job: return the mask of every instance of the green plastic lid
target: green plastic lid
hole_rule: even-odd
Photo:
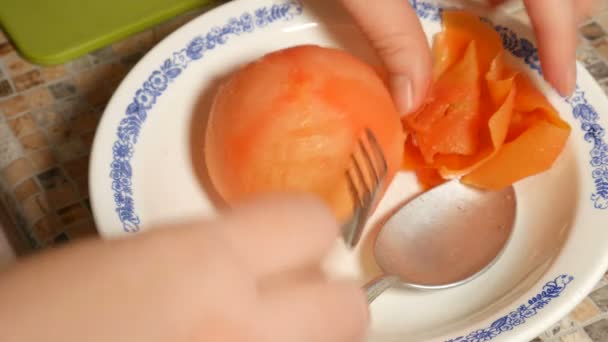
[[[37,64],[48,65],[64,63],[169,19],[184,12],[217,2],[213,0],[0,0],[0,24],[23,57]]]

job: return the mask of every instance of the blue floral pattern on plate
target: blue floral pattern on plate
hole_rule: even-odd
[[[126,115],[121,121],[117,130],[117,139],[112,146],[113,160],[110,166],[110,174],[117,214],[125,232],[136,232],[140,230],[141,220],[135,211],[132,184],[132,169],[131,162],[140,132],[149,112],[156,103],[157,99],[166,91],[171,83],[194,61],[201,59],[205,53],[225,44],[231,36],[237,36],[254,31],[256,27],[262,28],[278,21],[290,20],[297,16],[302,14],[303,9],[301,3],[296,0],[288,0],[266,7],[261,7],[250,13],[244,13],[238,18],[230,18],[224,26],[212,28],[208,33],[193,38],[182,50],[173,53],[171,57],[166,59],[158,69],[153,71],[141,88],[136,91],[133,99],[126,109]]]
[[[121,120],[116,133],[117,138],[112,147],[113,160],[110,166],[110,174],[117,214],[125,232],[139,232],[141,221],[135,211],[132,184],[133,172],[131,162],[140,132],[149,112],[174,80],[193,62],[202,59],[205,54],[228,42],[230,37],[253,32],[257,28],[263,28],[279,21],[287,21],[303,14],[303,5],[297,0],[283,0],[271,6],[262,7],[243,14],[237,18],[230,18],[225,25],[213,28],[209,32],[195,37],[182,49],[175,52],[156,69],[135,93],[132,102],[127,106],[125,117]],[[581,127],[585,133],[585,140],[592,144],[591,157],[592,175],[597,189],[591,196],[594,207],[600,209],[608,209],[608,145],[604,140],[605,129],[598,124],[598,114],[585,98],[584,92],[577,87],[574,96],[566,100],[571,104],[574,117],[580,121]],[[574,278],[569,275],[561,275],[554,280],[547,283],[539,294],[530,299],[527,303],[494,322],[487,328],[474,331],[467,335],[458,337],[446,342],[477,342],[488,341],[523,324],[561,294]],[[540,74],[541,72],[537,49],[529,40],[517,36],[515,32],[503,26],[493,26],[500,34],[505,48]],[[420,18],[436,22],[441,20],[442,8],[425,1],[409,0]],[[489,20],[481,19],[491,24]]]
[[[572,282],[574,278],[568,275],[561,275],[555,279],[545,284],[541,292],[529,300],[526,304],[522,305],[508,314],[496,320],[487,328],[474,331],[465,336],[461,336],[454,339],[447,340],[446,342],[483,342],[492,340],[504,332],[510,331],[519,326],[525,323],[527,319],[534,316],[554,299],[560,296],[562,292],[566,289],[567,285]]]

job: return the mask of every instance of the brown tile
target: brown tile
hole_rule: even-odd
[[[63,162],[69,161],[82,156],[87,152],[85,145],[79,139],[75,138],[74,139],[70,139],[66,142],[60,145],[56,146],[57,155],[59,160]]]
[[[16,90],[20,92],[25,90],[30,89],[45,82],[43,81],[40,70],[33,70],[31,71],[13,78],[13,82]]]
[[[61,169],[56,167],[54,168],[39,174],[37,176],[39,182],[45,190],[49,190],[60,186],[67,182],[67,180]]]
[[[36,152],[30,154],[29,157],[35,170],[39,172],[44,171],[53,167],[56,165],[56,159],[52,150],[50,149],[46,149]]]
[[[148,30],[122,40],[113,44],[112,43],[112,48],[115,53],[120,56],[128,55],[133,53],[142,51],[146,51],[150,49],[154,43],[154,34],[152,30]]]
[[[88,197],[89,195],[89,186],[88,177],[82,177],[76,179],[75,182],[77,186],[79,193],[82,197]]]
[[[588,44],[583,44],[576,50],[577,58],[580,62],[587,66],[594,64],[601,60],[596,50],[592,45]]]
[[[47,191],[46,195],[50,205],[53,209],[63,208],[78,201],[79,197],[77,192],[73,185],[68,182],[66,182],[58,186]]]
[[[91,149],[95,136],[96,131],[91,131],[91,132],[83,134],[81,138],[81,139],[83,143],[87,149]]]
[[[64,78],[68,75],[68,73],[64,65],[62,64],[60,65],[52,66],[43,68],[41,69],[42,77],[46,82],[48,82],[58,80]]]
[[[597,53],[601,56],[606,59],[608,59],[608,39],[604,38],[601,39],[593,43],[593,47]]]
[[[108,86],[101,88],[101,87],[93,91],[86,93],[85,96],[86,100],[93,106],[99,107],[100,106],[105,106],[109,101],[113,93],[113,89]]]
[[[53,96],[48,88],[44,87],[39,88],[34,90],[30,92],[25,95],[28,102],[31,108],[35,108],[35,109],[49,106],[53,104],[54,100]]]
[[[3,57],[8,55],[14,52],[15,50],[13,46],[10,42],[3,42],[5,43],[0,43],[0,57]]]
[[[27,111],[29,107],[28,103],[22,95],[18,95],[11,98],[1,101],[0,102],[0,111],[2,111],[6,117],[14,116],[15,115]]]
[[[35,237],[38,241],[44,242],[48,241],[58,234],[61,230],[63,226],[61,222],[55,214],[51,214],[44,217],[34,224],[33,229],[33,233]]]
[[[37,127],[35,122],[31,114],[27,113],[26,114],[13,118],[8,121],[11,128],[13,132],[16,137],[21,137],[27,135],[36,131]]]
[[[61,246],[69,242],[70,241],[70,237],[68,236],[66,232],[61,232],[53,238],[51,247],[55,248],[56,247]]]
[[[570,314],[570,317],[576,322],[580,324],[587,322],[596,317],[601,313],[595,304],[589,298],[585,298]]]
[[[588,40],[593,40],[604,37],[606,33],[602,27],[597,23],[593,21],[590,22],[584,25],[579,28],[579,32]]]
[[[135,64],[139,62],[145,54],[142,52],[138,52],[123,57],[121,58],[121,62],[126,68],[130,69],[135,66]]]
[[[601,61],[594,64],[588,66],[587,69],[592,76],[597,80],[599,80],[608,77],[608,65],[602,61]]]
[[[595,304],[599,307],[601,311],[606,312],[608,311],[608,286],[604,286],[600,288],[591,293],[589,297],[592,299]]]
[[[6,97],[14,93],[11,85],[9,81],[7,80],[1,80],[0,83],[0,98]]]
[[[76,134],[80,133],[80,134],[84,133],[89,132],[96,129],[99,120],[99,116],[95,115],[94,113],[88,112],[89,113],[84,113],[75,117],[72,122],[72,128]]]
[[[53,126],[63,122],[62,116],[57,113],[54,109],[47,108],[32,113],[33,118],[39,127],[44,127]]]
[[[65,229],[69,237],[73,239],[86,238],[98,236],[96,226],[92,220],[88,220],[81,223],[76,224]]]
[[[47,138],[42,132],[38,131],[37,132],[24,136],[19,139],[25,151],[29,152],[38,150],[47,147],[49,144]]]
[[[21,158],[14,161],[5,168],[3,172],[4,177],[9,186],[15,186],[18,182],[22,180],[30,177],[34,174],[34,170],[32,166],[28,160],[24,158]]]
[[[22,58],[16,53],[12,53],[3,58],[3,62],[9,75],[14,78],[15,77],[26,73],[36,69],[36,67],[28,62]]]
[[[58,101],[55,103],[54,108],[65,120],[70,120],[74,117],[79,114],[90,110],[90,106],[88,102],[82,97],[78,96]]]
[[[584,329],[593,342],[603,342],[608,341],[608,319],[603,319],[590,325],[585,327]]]
[[[87,209],[81,204],[77,203],[61,209],[57,210],[57,214],[65,225],[68,225],[80,221],[91,218],[91,216]]]
[[[579,330],[577,330],[573,332],[564,336],[560,337],[559,342],[592,342],[592,341],[585,331]]]
[[[68,122],[62,121],[48,128],[47,133],[48,138],[51,145],[59,145],[65,143],[73,138],[73,132]]]
[[[49,86],[49,89],[55,99],[61,99],[69,97],[76,95],[76,88],[75,84],[71,81],[62,81]]]
[[[116,58],[116,56],[111,46],[108,46],[95,51],[94,51],[89,55],[90,59],[93,64],[105,64],[111,61]]]
[[[14,192],[17,199],[20,202],[29,197],[35,194],[40,192],[40,188],[39,187],[35,181],[33,177],[24,181],[15,188]]]
[[[83,177],[87,177],[89,165],[89,160],[88,156],[84,156],[70,161],[64,164],[64,169],[69,177],[75,179],[81,178]]]
[[[45,194],[41,193],[28,197],[22,202],[22,206],[25,218],[28,222],[33,223],[37,221],[43,217],[49,214],[51,209]]]
[[[22,157],[23,153],[22,148],[20,143],[14,136],[6,121],[0,121],[0,170],[2,170],[8,166],[11,163],[21,157]]]

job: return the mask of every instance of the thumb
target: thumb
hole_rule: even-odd
[[[431,79],[432,63],[429,45],[421,25],[415,12],[408,2],[403,0],[382,0],[381,3],[368,0],[340,0],[354,18],[366,35],[384,63],[388,71],[391,91],[396,105],[402,116],[412,112],[422,103]]]

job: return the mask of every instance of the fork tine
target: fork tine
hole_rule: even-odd
[[[373,190],[373,184],[370,186],[366,180],[364,173],[358,160],[354,155],[353,160],[354,167],[358,180],[361,185],[363,191],[360,195],[360,202],[364,207],[368,205],[371,198],[370,194]],[[364,150],[364,146],[359,141],[359,147]]]
[[[371,146],[374,150],[375,153],[373,153],[375,156],[380,157],[380,161],[382,166],[381,172],[383,178],[384,174],[388,171],[388,167],[386,159],[384,157],[383,153],[377,140],[375,136],[372,131],[368,128],[366,128],[366,134]]]
[[[373,160],[368,150],[365,146],[365,144],[361,144],[362,150],[367,168],[369,170],[370,175],[372,176],[372,180],[373,184],[372,188],[376,186],[380,181],[380,178],[375,166],[374,165]]]

